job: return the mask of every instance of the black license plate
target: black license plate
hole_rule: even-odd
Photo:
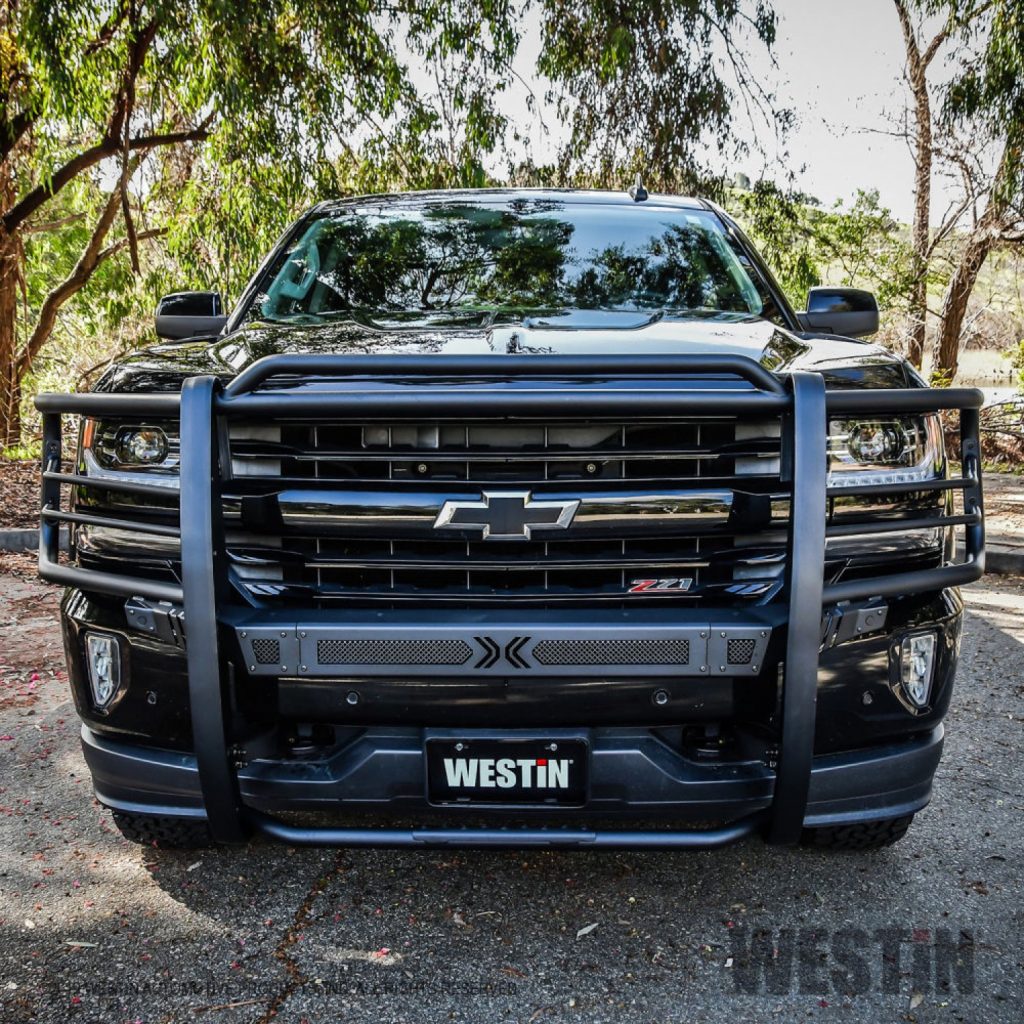
[[[586,801],[589,751],[588,744],[580,739],[560,740],[428,739],[426,745],[428,799],[434,804],[533,804],[580,805]]]

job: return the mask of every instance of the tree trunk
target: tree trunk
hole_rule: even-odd
[[[1007,184],[1011,181],[1017,165],[1017,153],[1008,141],[1004,146],[989,193],[987,205],[969,239],[947,287],[940,316],[940,325],[933,351],[932,379],[939,384],[952,384],[958,369],[958,358],[962,340],[961,334],[971,295],[985,261],[1005,229],[1008,210]]]
[[[917,133],[915,157],[915,205],[912,238],[912,262],[913,280],[908,311],[910,332],[908,342],[908,358],[915,367],[921,368],[926,338],[928,253],[930,238],[930,195],[932,172],[932,142],[930,102],[923,69],[912,75]]]
[[[17,340],[16,325],[19,273],[18,259],[19,253],[15,239],[0,236],[0,444],[4,447],[19,444],[21,431],[20,412],[21,389],[17,367]]]
[[[907,60],[907,74],[913,98],[916,134],[914,150],[915,172],[915,205],[912,232],[912,281],[908,312],[908,359],[915,367],[921,367],[926,337],[927,298],[927,278],[930,235],[930,198],[933,156],[932,135],[932,121],[927,76],[928,65],[938,45],[934,42],[923,56],[905,4],[897,0],[896,5],[903,33]]]
[[[5,447],[19,442],[22,437],[22,391],[17,373],[17,345],[15,317],[17,313],[17,250],[12,242],[7,241],[5,245],[0,245],[0,445]]]
[[[952,384],[958,370],[958,359],[961,343],[961,334],[971,295],[982,267],[996,240],[996,233],[988,217],[983,217],[978,227],[969,240],[962,257],[951,278],[943,300],[939,329],[934,348],[932,370],[932,381],[938,384]]]
[[[930,153],[927,165],[919,161],[917,165],[913,240],[912,267],[913,279],[909,301],[908,316],[909,320],[908,359],[917,368],[921,368],[926,338],[928,249],[929,239],[929,204],[928,191],[930,187],[931,170]]]

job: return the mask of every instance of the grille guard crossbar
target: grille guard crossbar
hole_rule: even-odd
[[[213,375],[186,379],[180,394],[41,394],[36,401],[43,423],[39,572],[43,579],[102,593],[182,604],[187,608],[189,686],[194,743],[205,809],[215,839],[241,842],[250,828],[290,842],[329,845],[484,845],[561,844],[557,832],[498,829],[436,832],[366,829],[295,828],[242,805],[229,748],[219,612],[229,586],[220,498],[227,420],[233,417],[294,416],[485,417],[576,417],[780,414],[783,424],[782,448],[792,494],[786,587],[788,622],[782,689],[781,737],[771,813],[713,830],[586,833],[584,845],[706,849],[762,828],[774,843],[796,843],[804,823],[813,753],[822,606],[850,600],[933,591],[978,580],[985,569],[979,430],[980,391],[973,389],[862,389],[827,392],[821,374],[798,371],[781,380],[743,356],[466,357],[446,356],[266,356],[224,385]],[[116,527],[181,539],[182,586],[59,563],[60,523],[90,525],[97,516],[60,510],[62,485],[168,498],[176,491],[140,481],[102,479],[62,472],[62,415],[181,417],[180,527],[116,520]],[[919,483],[843,487],[843,496],[962,491],[964,514],[901,520],[895,526],[826,527],[826,500],[837,493],[826,487],[828,415],[894,413],[959,411],[962,471],[960,477]],[[966,557],[962,563],[889,575],[823,584],[825,541],[832,535],[964,526]],[[566,388],[510,388],[503,392],[466,388],[468,382],[532,379],[565,380]],[[295,381],[345,381],[338,390],[295,390]],[[628,390],[598,385],[633,378],[644,385]],[[396,385],[382,390],[381,377]]]

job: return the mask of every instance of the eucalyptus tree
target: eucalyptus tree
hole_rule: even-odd
[[[1024,133],[1024,31],[1019,0],[894,0],[906,52],[905,72],[910,94],[904,131],[914,157],[913,283],[909,309],[908,356],[920,367],[925,350],[927,317],[933,311],[938,322],[932,354],[932,374],[938,384],[954,379],[968,304],[987,255],[998,245],[1020,242],[1024,228],[1021,213],[1022,180],[1021,149]],[[950,173],[961,184],[960,195],[936,218],[930,201],[938,172]],[[930,307],[929,286],[945,283],[945,293],[938,309]]]
[[[0,0],[0,445],[19,441],[22,386],[67,311],[88,305],[100,280],[114,297],[154,263],[151,246],[192,280],[235,291],[268,238],[311,198],[351,190],[487,184],[503,177],[503,167],[533,165],[510,95],[513,83],[526,86],[531,107],[546,97],[566,123],[565,143],[545,181],[611,184],[612,173],[634,165],[661,186],[690,185],[736,148],[730,125],[737,98],[763,111],[770,100],[745,63],[749,47],[772,44],[776,20],[763,0],[392,0],[386,5],[359,0]],[[536,22],[543,45],[535,68],[522,67],[521,41]]]
[[[384,9],[369,0],[49,0],[7,0],[0,10],[0,443],[18,441],[21,384],[52,332],[59,313],[105,262],[117,256],[139,269],[139,248],[149,239],[182,233],[181,208],[197,211],[195,184],[214,186],[225,223],[212,228],[209,241],[214,250],[227,237],[250,234],[273,208],[273,223],[280,223],[341,145],[417,103],[406,65],[412,54],[470,53],[486,77],[504,78],[515,40],[508,5],[501,0],[397,0]],[[25,247],[29,235],[74,229],[80,236],[87,217],[88,226],[69,271],[51,283],[35,308],[26,310]],[[463,97],[471,130],[498,117],[496,89]],[[66,197],[85,180],[93,185],[93,202],[68,214]],[[147,199],[171,196],[162,223],[146,225]]]
[[[939,381],[951,380],[956,374],[967,307],[985,261],[996,247],[1007,245],[1019,247],[1024,241],[1024,13],[1018,0],[995,0],[989,13],[990,20],[980,47],[967,58],[945,96],[943,118],[953,129],[969,130],[978,145],[987,143],[993,152],[992,171],[975,178],[975,194],[971,197],[974,216],[946,288],[939,317],[939,329],[934,348],[933,373]]]

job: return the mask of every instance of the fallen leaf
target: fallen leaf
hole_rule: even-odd
[[[598,922],[594,922],[578,930],[576,936],[577,940],[578,940],[594,931],[598,926]]]
[[[911,997],[909,1007],[910,1011],[916,1009],[924,1000],[924,995],[919,992],[914,992]]]

